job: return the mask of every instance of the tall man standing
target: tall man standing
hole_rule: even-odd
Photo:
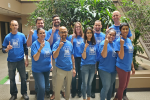
[[[74,77],[76,75],[75,66],[74,58],[73,53],[74,55],[73,47],[72,43],[70,41],[66,40],[66,39],[68,32],[66,27],[63,26],[59,28],[59,34],[61,38],[61,40],[58,40],[53,46],[53,50],[52,48],[53,54],[54,59],[55,57],[56,65],[56,78],[55,83],[57,87],[55,87],[55,100],[60,100],[60,91],[62,86],[64,82],[64,80],[66,81],[65,88],[65,99],[68,100],[69,100],[70,94],[70,90],[72,78],[72,72]],[[73,71],[72,69],[73,67]]]
[[[55,16],[54,14],[52,18],[53,22],[52,20],[53,25],[52,30],[51,28],[48,32],[48,37],[49,39],[48,40],[51,46],[51,50],[52,49],[55,42],[59,40],[60,40],[60,35],[58,34],[60,26],[61,21],[58,15],[56,14]],[[56,63],[54,58],[52,58],[52,64],[53,68],[52,75],[52,82],[53,92],[51,98],[50,96],[50,100],[56,99],[55,98],[55,94],[56,80],[56,72],[57,74],[56,67],[55,63],[56,65]],[[65,89],[64,91],[64,86],[63,84],[61,91],[62,96],[65,98],[65,92],[64,94]]]
[[[10,82],[10,90],[11,98],[8,100],[15,100],[17,98],[17,94],[18,92],[15,80],[15,75],[16,69],[17,69],[20,75],[21,79],[21,93],[23,97],[25,100],[29,100],[29,98],[27,94],[27,89],[26,78],[25,65],[27,68],[28,64],[28,50],[26,42],[26,39],[24,34],[19,32],[18,31],[19,26],[17,21],[16,20],[12,20],[10,24],[10,27],[12,31],[7,35],[6,36],[4,40],[2,45],[2,49],[3,53],[7,53],[8,51],[8,56],[7,60],[8,62],[8,66]],[[26,59],[24,63],[24,52]]]
[[[95,31],[94,35],[96,42],[97,48],[99,48],[99,44],[105,39],[105,34],[101,32],[102,25],[100,20],[96,20],[94,24],[94,33]],[[96,69],[95,75],[93,80],[92,85],[91,97],[94,98],[95,98],[95,94],[96,84],[96,79],[97,71]],[[102,88],[102,84],[100,76],[99,79],[99,86],[100,92]],[[96,67],[97,69],[99,64],[98,60],[97,58]]]
[[[105,30],[107,31],[112,28],[115,29],[116,33],[116,36],[114,41],[115,41],[120,37],[121,33],[119,28],[121,23],[120,22],[121,15],[119,11],[114,11],[112,17],[112,18],[114,22],[114,26],[113,24],[110,28],[109,26],[109,29]],[[129,100],[127,96],[126,95],[126,90],[128,89],[125,89],[123,93],[123,100]],[[131,39],[132,34],[130,30],[130,28],[127,36],[127,37]],[[115,84],[114,82],[113,89],[113,94],[114,96],[115,88]],[[135,66],[133,64],[132,62],[132,66]]]

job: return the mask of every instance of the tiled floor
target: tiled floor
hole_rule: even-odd
[[[139,91],[141,92],[137,91],[139,92],[127,92],[127,96],[129,97],[129,100],[150,100],[150,91]],[[1,80],[8,75],[7,60],[7,54],[3,54],[0,50],[0,80]],[[0,100],[9,100],[10,96],[10,95],[9,91],[10,87],[8,83],[9,83],[9,80],[6,84],[2,85],[0,85]],[[17,100],[24,100],[21,98],[20,89],[20,85],[19,83],[17,84],[18,92]],[[29,86],[28,88],[28,93],[30,100],[36,100],[35,95],[30,95],[29,92]],[[100,100],[100,96],[99,95],[101,94],[97,93],[96,94],[96,98],[90,100]],[[76,96],[75,98],[71,98],[70,96],[70,100],[83,100],[83,98],[79,98]],[[45,98],[45,100],[49,100],[49,98]],[[62,98],[61,98],[61,100],[66,100]]]

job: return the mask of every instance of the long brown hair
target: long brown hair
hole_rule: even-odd
[[[81,32],[80,30],[81,35],[79,36],[83,37],[84,35],[81,23],[80,22],[76,22],[74,25],[74,28],[73,33],[75,33],[77,38],[76,28],[76,25],[79,24],[81,28]]]

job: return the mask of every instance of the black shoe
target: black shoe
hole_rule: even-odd
[[[50,95],[49,91],[46,91],[45,94],[47,98],[50,98]]]
[[[29,98],[27,94],[23,94],[22,96],[25,100],[29,100]]]
[[[95,98],[95,93],[91,93],[91,98]]]
[[[81,91],[78,91],[78,96],[80,99],[82,95]]]
[[[76,93],[73,93],[71,95],[73,99],[76,95]]]
[[[11,95],[11,98],[8,100],[13,100],[17,99],[17,95]]]

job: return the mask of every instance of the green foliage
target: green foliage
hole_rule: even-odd
[[[150,6],[145,3],[148,1],[144,0],[140,0],[142,1],[138,4],[133,2],[134,1],[128,0],[122,0],[122,6],[127,12],[125,13],[128,18],[127,20],[126,20],[125,16],[123,20],[129,22],[133,24],[133,26],[129,26],[133,28],[131,29],[134,29],[135,35],[135,37],[132,42],[134,46],[133,58],[133,62],[135,66],[136,70],[138,67],[139,63],[137,62],[135,56],[136,58],[137,53],[144,53],[143,50],[143,48],[138,45],[140,36],[142,36],[143,38],[144,34],[147,34],[150,30]],[[131,20],[128,20],[129,19]]]
[[[101,20],[102,22],[102,27],[103,25],[102,31],[104,31],[108,24],[109,26],[113,24],[112,19],[112,12],[117,9],[116,8],[111,0],[44,0],[46,1],[42,1],[37,4],[37,9],[32,13],[30,15],[28,19],[28,25],[32,25],[33,26],[35,25],[35,21],[37,17],[43,17],[41,18],[45,19],[45,29],[48,30],[52,27],[52,17],[54,14],[58,14],[60,17],[61,21],[61,25],[66,26],[69,32],[69,34],[72,34],[74,23],[78,21],[81,22],[82,26],[83,26],[83,30],[88,26],[94,27],[93,26],[95,21],[97,20]]]

